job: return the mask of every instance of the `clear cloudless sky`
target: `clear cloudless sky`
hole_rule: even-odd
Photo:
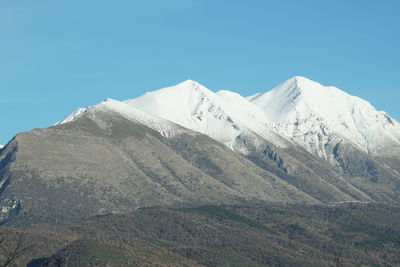
[[[123,100],[136,97],[146,92],[178,83],[187,79],[193,79],[213,90],[228,89],[244,95],[265,91],[295,75],[305,76],[326,85],[333,85],[369,101],[378,109],[386,111],[396,119],[400,119],[400,0],[161,0],[0,0],[0,144],[5,144],[18,132],[51,125],[77,108],[97,103],[108,97]]]

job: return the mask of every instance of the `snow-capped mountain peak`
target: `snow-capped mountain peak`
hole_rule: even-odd
[[[370,103],[358,97],[353,96],[335,87],[323,85],[303,77],[295,76],[274,88],[253,98],[251,102],[262,108],[268,118],[268,122],[274,127],[276,131],[301,145],[310,151],[324,158],[330,157],[324,149],[333,142],[339,142],[345,138],[366,152],[381,150],[385,143],[400,143],[400,128],[395,120],[389,117],[386,113],[377,111]]]
[[[204,86],[192,80],[188,80],[177,85],[161,89],[147,93],[139,97],[125,101],[125,103],[145,112],[171,121],[189,129],[205,134],[218,141],[232,147],[237,137],[244,133],[254,132],[264,137],[275,138],[276,143],[283,145],[279,138],[274,133],[271,137],[272,130],[265,125],[265,115],[263,111],[238,94],[226,90],[215,93]]]
[[[226,106],[225,102],[217,95],[202,85],[192,80],[188,80],[173,86],[163,88],[123,102],[142,111],[171,121],[189,129],[206,134],[224,143],[230,142],[233,136],[237,136],[242,128],[237,124],[235,120],[225,113],[223,106]]]
[[[369,103],[357,97],[352,96],[335,87],[322,85],[309,79],[299,76],[295,76],[267,92],[259,95],[250,101],[263,109],[268,115],[269,120],[273,123],[291,120],[306,119],[313,115],[329,119],[336,119],[337,116],[342,116],[346,113],[351,113],[355,106],[364,106],[363,108],[371,109],[372,107]]]
[[[200,83],[196,81],[191,79],[188,79],[182,82],[177,85],[178,86],[186,88],[197,88],[204,87],[204,86],[200,84]]]

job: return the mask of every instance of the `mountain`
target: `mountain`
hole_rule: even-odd
[[[360,150],[376,158],[393,155],[395,159],[397,150],[400,145],[400,124],[384,112],[378,112],[366,101],[348,94],[335,87],[327,87],[303,77],[296,76],[269,91],[251,96],[246,99],[235,93],[228,91],[220,91],[215,93],[195,81],[189,80],[174,86],[147,93],[137,98],[123,102],[142,111],[168,120],[187,128],[205,134],[235,150],[238,136],[256,134],[282,148],[290,146],[288,139],[300,145],[312,153],[330,162],[334,162],[336,145],[346,141]],[[394,160],[392,168],[399,167]]]
[[[250,101],[263,109],[270,124],[282,134],[311,151],[326,159],[333,156],[325,150],[325,145],[334,139],[330,136],[334,134],[337,138],[345,138],[362,150],[372,155],[380,155],[393,145],[400,146],[400,124],[384,112],[379,112],[368,102],[360,98],[352,96],[341,90],[332,86],[327,87],[303,77],[296,76],[267,92],[255,97]]]
[[[171,122],[142,112],[119,101],[109,99],[88,108],[72,121],[47,128],[18,134],[0,153],[1,200],[2,211],[0,220],[5,222],[15,217],[13,223],[27,224],[43,221],[68,220],[106,213],[121,213],[131,211],[139,207],[160,206],[177,206],[198,205],[208,203],[233,203],[273,201],[320,203],[320,201],[279,176],[279,170],[267,171],[246,158],[242,157],[225,146],[206,136],[181,127]],[[334,200],[353,199],[345,193],[333,192],[327,184],[324,189]]]
[[[352,96],[337,88],[331,86],[327,87],[303,77],[296,76],[268,91],[251,98],[251,102],[261,108],[267,116],[267,122],[276,132],[298,144],[314,154],[345,170],[352,175],[377,179],[384,173],[386,177],[391,176],[398,176],[400,172],[400,124],[386,113],[375,109],[371,104],[360,98]],[[397,188],[399,186],[396,178],[390,178]]]
[[[246,98],[229,91],[220,91],[215,93],[195,81],[189,80],[174,86],[150,92],[136,98],[124,102],[129,105],[148,113],[174,122],[189,129],[203,133],[254,161],[258,166],[265,167],[265,157],[273,158],[277,166],[290,176],[285,179],[311,194],[310,190],[315,189],[316,181],[329,184],[346,191],[352,188],[350,195],[359,199],[361,192],[374,195],[374,199],[386,200],[399,198],[397,192],[400,188],[398,168],[399,157],[394,154],[390,157],[383,153],[380,157],[373,155],[356,142],[358,137],[363,136],[364,132],[360,134],[359,130],[364,124],[364,130],[370,124],[376,128],[368,136],[380,137],[396,151],[399,146],[392,143],[398,131],[398,123],[385,113],[375,111],[373,107],[362,99],[353,97],[334,87],[325,87],[306,78],[295,76],[277,87],[265,93],[259,93]],[[387,136],[378,135],[382,127],[368,118],[372,114],[380,119],[380,123],[384,123],[388,129]],[[340,134],[345,131],[339,128],[336,134],[331,134],[332,125],[346,125],[347,133],[345,138]],[[340,170],[330,168],[309,155],[309,153],[329,163]],[[357,111],[363,115],[352,116]],[[341,104],[332,105],[332,100]],[[345,175],[356,179],[345,179]],[[302,177],[301,183],[296,177]],[[268,162],[267,171],[271,167]],[[370,144],[375,141],[370,138]],[[354,184],[358,189],[354,189]],[[392,124],[388,125],[389,120]]]
[[[238,94],[226,90],[215,93],[195,81],[189,80],[177,85],[150,92],[136,98],[124,101],[128,105],[147,113],[163,118],[195,131],[202,133],[210,137],[251,160],[266,171],[273,172],[291,184],[321,201],[335,201],[339,199],[348,201],[359,200],[364,201],[372,199],[397,199],[396,193],[384,189],[376,195],[367,187],[371,186],[366,182],[362,182],[362,191],[353,186],[353,181],[342,179],[344,175],[311,155],[303,148],[274,132],[273,128],[268,125],[268,114],[260,108]],[[364,189],[370,194],[364,194]]]
[[[399,176],[390,164],[398,159],[393,157],[390,162],[364,151],[357,143],[341,135],[332,135],[330,140],[342,140],[325,144],[325,154],[332,145],[333,160],[322,156],[303,143],[299,142],[290,134],[284,134],[279,127],[278,118],[291,122],[283,114],[300,108],[289,109],[288,104],[296,105],[296,98],[292,101],[287,91],[301,91],[299,81],[305,79],[296,77],[285,83],[284,89],[273,89],[277,103],[268,102],[270,92],[253,96],[250,100],[230,91],[213,92],[197,82],[189,80],[174,86],[147,93],[137,98],[124,101],[109,99],[93,106],[78,109],[51,127],[18,134],[0,152],[0,223],[27,224],[59,220],[70,221],[106,213],[126,213],[142,207],[161,206],[167,207],[196,206],[204,204],[228,204],[281,202],[286,203],[311,203],[316,204],[359,201],[364,202],[383,201],[400,202]],[[310,121],[325,128],[329,126],[324,120],[311,117]],[[288,109],[274,113],[268,111],[269,104]],[[310,104],[312,99],[308,97],[305,103]],[[310,122],[304,119],[304,126]],[[311,109],[303,108],[302,113]]]

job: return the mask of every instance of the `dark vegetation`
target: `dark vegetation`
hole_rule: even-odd
[[[393,204],[373,204],[349,203],[332,206],[304,205],[283,205],[278,204],[250,206],[205,206],[190,208],[169,209],[165,208],[152,208],[140,209],[131,214],[121,215],[110,214],[97,216],[77,223],[39,224],[25,228],[25,240],[35,246],[16,261],[20,265],[30,262],[30,266],[130,266],[154,266],[159,265],[182,266],[400,266],[400,206]],[[20,232],[19,228],[2,227],[3,231],[11,234]]]

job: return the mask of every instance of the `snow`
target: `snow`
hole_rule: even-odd
[[[265,113],[268,119],[268,123],[279,133],[301,145],[311,152],[325,158],[329,157],[324,149],[326,145],[339,142],[344,138],[351,142],[364,151],[373,154],[389,144],[400,144],[400,129],[399,124],[385,113],[378,111],[368,102],[358,97],[353,96],[335,87],[322,85],[303,77],[295,76],[274,88],[253,98],[251,102],[261,108]]]
[[[59,125],[73,121],[80,117],[86,110],[86,108],[79,108],[74,111],[74,112],[70,114],[66,117],[60,121],[57,122],[53,125]]]
[[[181,127],[175,124],[158,117],[145,113],[135,108],[120,101],[108,98],[108,99],[94,106],[89,107],[88,110],[90,112],[95,111],[111,112],[115,112],[120,115],[124,117],[132,122],[141,124],[146,126],[158,132],[166,137],[170,137],[183,131]]]
[[[227,91],[212,92],[204,86],[192,80],[188,80],[175,86],[168,87],[147,93],[135,99],[126,100],[125,103],[147,113],[169,120],[186,128],[205,134],[218,141],[232,148],[236,141],[237,137],[243,134],[252,135],[259,134],[269,139],[274,139],[275,143],[283,144],[282,138],[278,137],[275,133],[262,122],[266,119],[263,111],[238,94]]]
[[[158,132],[162,135],[166,137],[170,137],[183,131],[181,127],[163,119],[147,114],[128,105],[120,101],[108,98],[106,100],[95,105],[91,106],[87,108],[80,108],[76,110],[61,121],[54,125],[58,125],[70,122],[75,120],[82,116],[85,113],[94,113],[98,112],[115,113],[125,118],[134,123],[138,123],[146,126]]]
[[[0,149],[2,149],[4,146],[5,145],[0,145]]]
[[[246,98],[248,101],[252,101],[252,100],[260,95],[261,95],[261,93],[257,93],[252,95],[246,97]]]
[[[224,111],[221,107],[220,102],[217,95],[200,84],[190,79],[175,86],[165,88],[152,92],[147,93],[137,98],[125,101],[125,103],[131,106],[150,114],[164,118],[180,125],[186,128],[203,133],[223,143],[229,142],[235,137],[241,133],[242,129],[239,124],[228,115]]]

